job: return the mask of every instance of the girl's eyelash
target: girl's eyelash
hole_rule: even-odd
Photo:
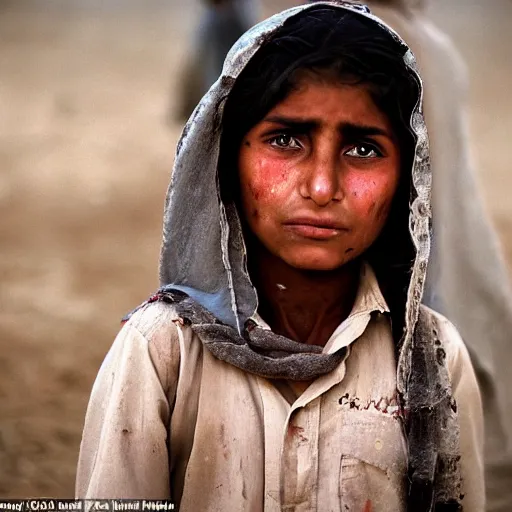
[[[383,151],[379,144],[373,141],[370,141],[360,140],[347,145],[350,149],[355,148],[359,146],[366,146],[375,151],[379,156],[383,156]]]
[[[296,136],[281,132],[276,135],[267,139],[267,143],[274,147],[279,148],[285,150],[297,149],[302,148],[302,144],[298,141]],[[289,143],[280,145],[277,141],[282,137],[289,138]]]
[[[290,130],[285,130],[281,129],[281,130],[268,133],[264,135],[269,139],[274,139],[280,136],[298,137],[300,134]]]

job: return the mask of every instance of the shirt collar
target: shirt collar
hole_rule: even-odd
[[[361,265],[359,286],[355,301],[351,312],[349,318],[355,314],[366,313],[371,313],[375,311],[390,313],[390,311],[388,306],[381,291],[375,274],[370,264],[365,261]]]
[[[390,311],[379,287],[377,279],[373,270],[367,262],[363,262],[361,268],[359,286],[351,313],[337,328],[333,333],[324,347],[323,353],[331,354],[339,350],[344,347],[348,347],[363,334],[371,319],[371,314],[375,312],[384,313],[389,313]]]
[[[373,312],[388,313],[390,312],[389,308],[380,289],[377,279],[373,270],[369,263],[363,261],[360,271],[360,277],[358,289],[352,310],[348,317],[343,321],[333,333],[326,344],[323,351],[325,353],[333,353],[341,348],[349,345],[359,337],[368,323]],[[256,312],[251,318],[258,326],[264,329],[270,330],[270,326],[262,319],[260,315]],[[362,332],[358,334],[361,329],[362,327]]]

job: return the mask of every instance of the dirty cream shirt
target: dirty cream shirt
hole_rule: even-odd
[[[103,364],[93,388],[86,418],[78,468],[76,493],[79,498],[172,498],[182,512],[223,511],[313,511],[404,512],[406,499],[407,446],[396,402],[396,359],[387,306],[372,271],[367,265],[363,270],[357,298],[350,316],[338,326],[323,350],[329,354],[348,346],[348,355],[336,370],[314,380],[302,394],[294,383],[273,381],[248,373],[213,357],[189,326],[182,325],[169,304],[155,302],[138,311],[121,330]],[[481,401],[468,353],[456,330],[445,318],[439,317],[453,390],[458,405],[465,512],[484,511]]]

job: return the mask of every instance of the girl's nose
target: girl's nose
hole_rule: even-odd
[[[301,194],[304,198],[311,199],[317,206],[326,206],[332,201],[337,201],[341,200],[342,196],[340,177],[339,162],[336,153],[332,151],[320,151],[307,162],[308,167],[301,185]]]

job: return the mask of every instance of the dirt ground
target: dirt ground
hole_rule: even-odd
[[[0,326],[0,497],[55,496],[72,497],[76,460],[86,404],[95,374],[118,329],[121,316],[144,299],[156,287],[162,206],[180,125],[169,124],[167,114],[174,106],[179,67],[187,49],[183,43],[191,30],[198,4],[177,0],[0,0]],[[471,67],[471,134],[484,194],[503,243],[508,262],[512,264],[512,202],[508,199],[512,181],[508,134],[512,132],[512,102],[508,96],[512,81],[512,63],[507,52],[512,46],[509,27],[512,5],[508,0],[493,0],[493,10],[485,11],[481,2],[436,0],[431,15],[452,35]]]

